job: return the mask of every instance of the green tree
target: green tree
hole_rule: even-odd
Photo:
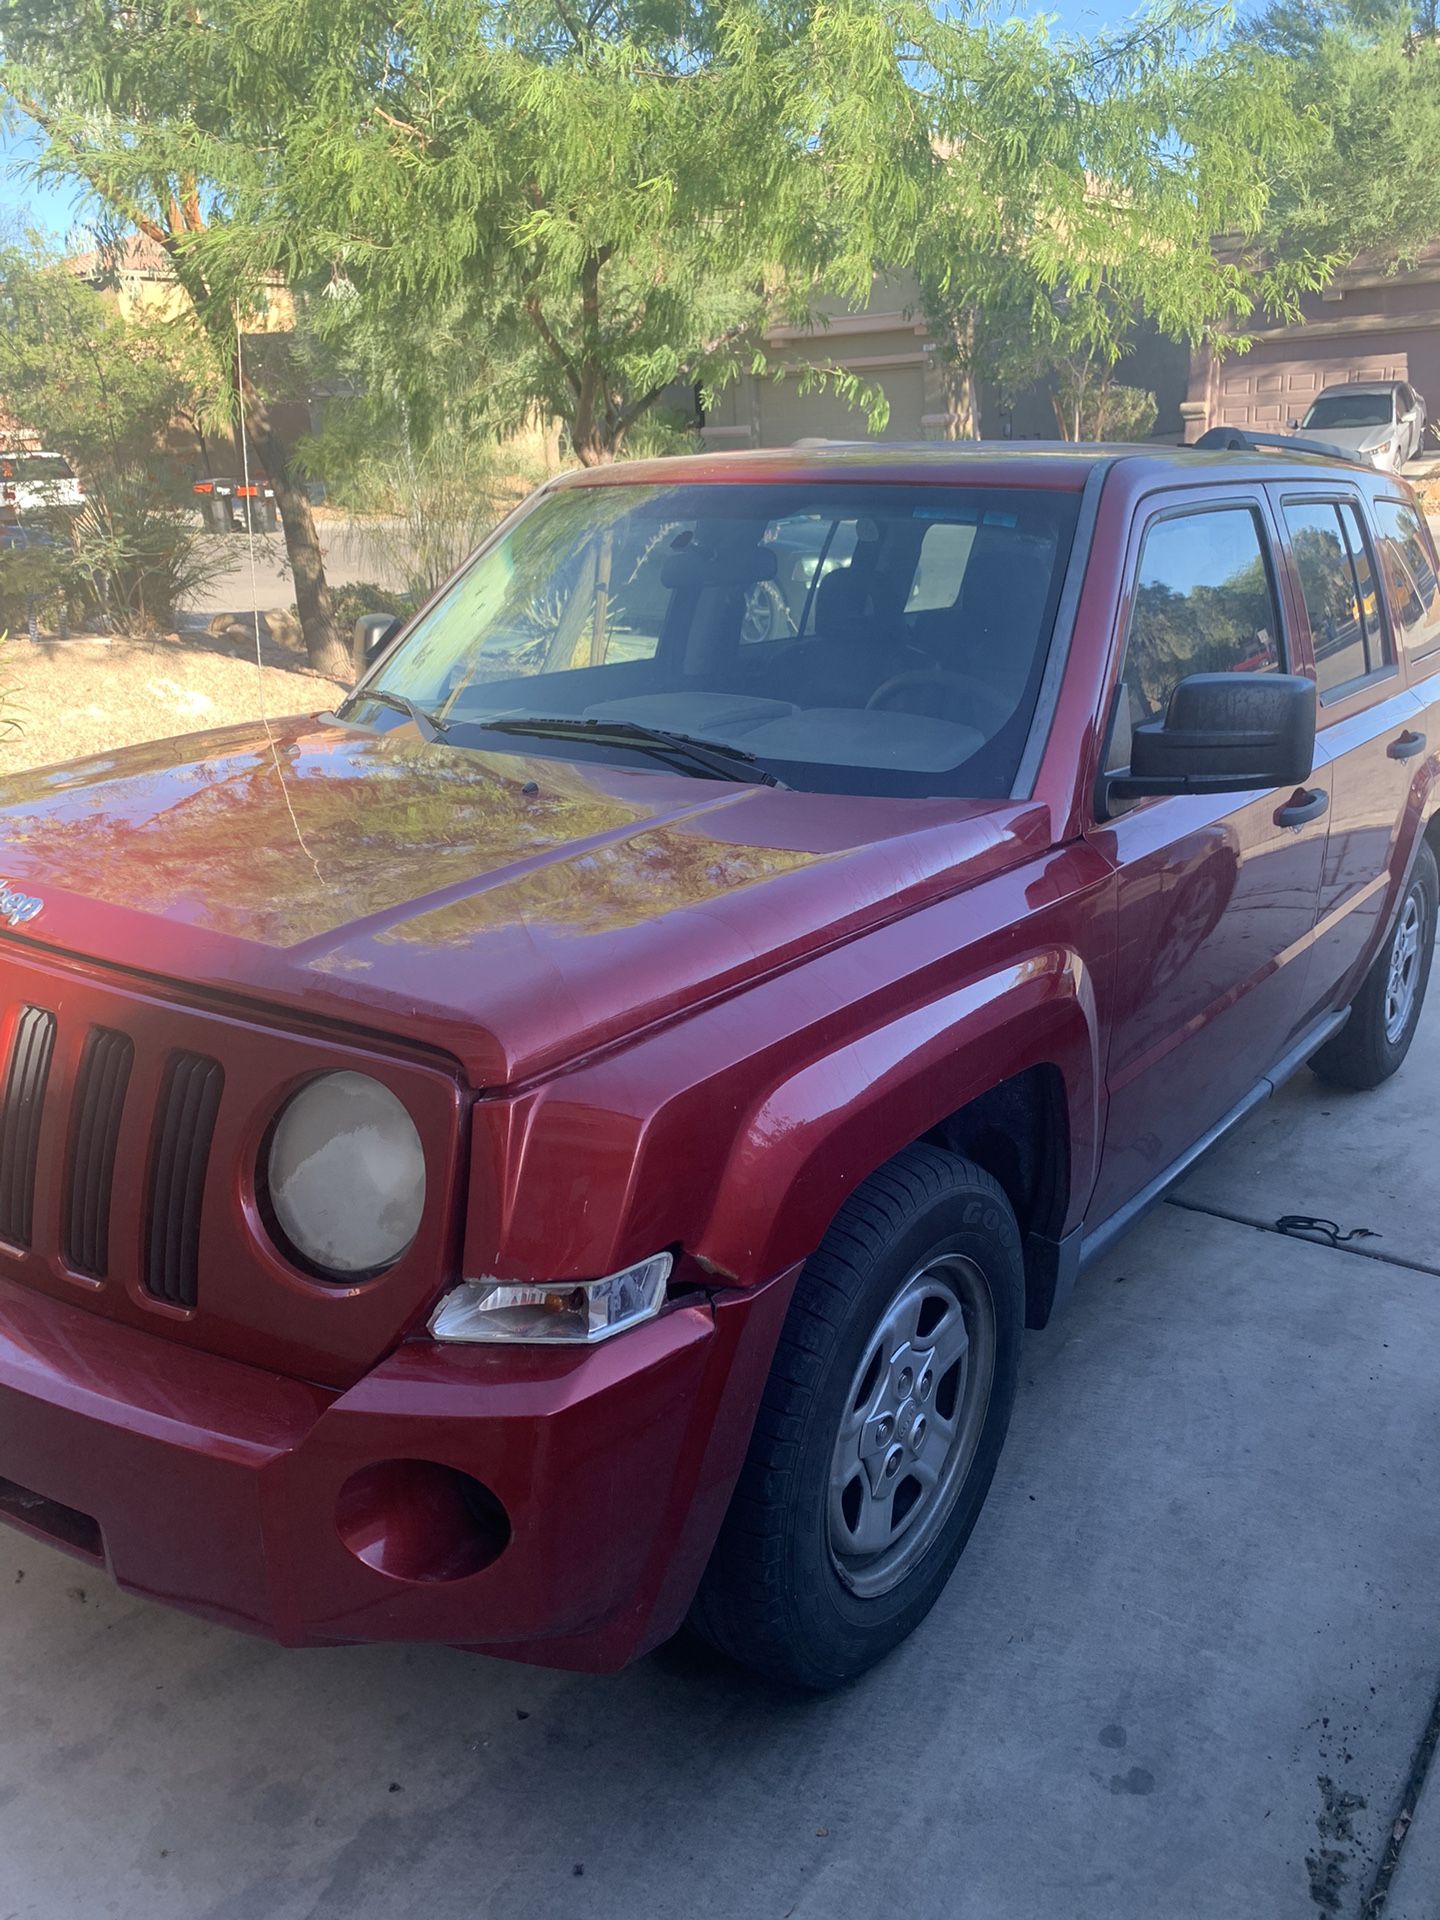
[[[639,421],[679,385],[712,393],[756,357],[768,321],[810,322],[820,291],[865,298],[876,265],[921,267],[928,309],[957,344],[972,337],[976,312],[1021,303],[1038,325],[1060,289],[1076,304],[1100,290],[1176,331],[1200,335],[1232,307],[1243,276],[1209,250],[1212,230],[1258,226],[1269,172],[1305,142],[1272,58],[1252,47],[1192,46],[1207,9],[1167,3],[1144,27],[1086,45],[1052,38],[1045,22],[998,25],[985,8],[942,11],[914,0],[595,0],[477,4],[475,0],[251,0],[226,27],[246,71],[308,76],[286,107],[273,164],[252,170],[225,238],[297,284],[326,283],[344,308],[415,334],[441,310],[471,339],[499,428],[539,412],[560,416],[582,463],[614,459]],[[865,392],[831,363],[818,324],[806,378]]]
[[[64,451],[92,483],[124,467],[153,460],[172,418],[181,413],[200,418],[214,403],[208,358],[185,336],[162,324],[126,323],[113,304],[40,247],[15,243],[0,246],[0,393],[9,412],[50,446]]]
[[[189,333],[158,323],[126,323],[109,300],[77,278],[62,262],[29,245],[0,245],[0,393],[9,412],[47,446],[65,453],[79,470],[87,494],[81,511],[50,514],[60,547],[27,548],[0,555],[6,616],[37,601],[87,603],[127,631],[171,624],[177,602],[207,576],[191,504],[177,495],[163,443],[177,415],[202,420],[214,406],[210,362]]]
[[[219,359],[228,365],[237,320],[276,274],[311,303],[319,327],[379,329],[400,372],[439,318],[466,340],[493,430],[558,415],[581,462],[610,461],[677,387],[713,392],[758,358],[767,322],[810,323],[820,292],[864,299],[877,266],[920,268],[928,309],[960,365],[977,339],[977,316],[1013,310],[1042,341],[1061,310],[1147,311],[1169,331],[1200,335],[1237,301],[1246,272],[1212,255],[1214,229],[1256,230],[1273,169],[1291,162],[1306,133],[1263,49],[1193,44],[1208,10],[1167,0],[1144,26],[1085,45],[1052,37],[1046,22],[998,24],[986,8],[943,10],[912,0],[146,0],[0,0],[4,85],[50,134],[45,167],[72,177],[165,248]],[[245,386],[251,432],[276,483],[311,659],[336,640],[306,501],[259,390]],[[862,383],[832,365],[819,324],[805,377],[867,399]],[[1316,266],[1268,273],[1279,299]]]
[[[1290,163],[1277,172],[1267,222],[1272,252],[1294,258],[1329,256],[1346,265],[1361,253],[1375,254],[1386,265],[1403,264],[1440,234],[1440,0],[1275,0],[1248,19],[1239,32],[1249,43],[1282,61],[1292,110],[1309,118],[1317,135],[1303,166]]]
[[[1320,283],[1334,262],[1334,249],[1265,251],[1275,176],[1300,177],[1319,131],[1293,93],[1282,56],[1254,41],[1222,36],[1214,11],[1161,5],[1135,25],[1085,42],[1063,38],[1035,51],[1030,94],[1046,106],[1040,113],[1023,93],[1013,100],[1011,141],[1027,158],[976,194],[973,177],[948,172],[915,243],[923,304],[957,383],[960,432],[974,430],[973,379],[980,372],[1013,389],[1047,378],[1067,387],[1106,387],[1139,317],[1176,341],[1238,344],[1254,305],[1293,314],[1300,294]],[[1226,250],[1211,244],[1218,233],[1234,236]]]
[[[83,186],[96,214],[120,230],[142,233],[167,256],[234,414],[243,407],[247,434],[275,490],[310,664],[342,678],[349,673],[349,650],[336,627],[308,495],[276,420],[274,402],[291,372],[272,343],[268,382],[261,384],[244,363],[242,328],[268,300],[274,277],[226,238],[238,191],[248,176],[267,166],[276,129],[304,76],[245,63],[240,42],[232,43],[223,5],[214,12],[192,0],[161,0],[137,6],[126,0],[0,0],[0,90],[46,139],[37,172]]]

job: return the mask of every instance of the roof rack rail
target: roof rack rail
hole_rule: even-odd
[[[1230,427],[1215,427],[1209,429],[1190,444],[1194,451],[1241,451],[1270,449],[1314,454],[1355,464],[1354,457],[1345,450],[1331,443],[1279,432],[1256,432]]]

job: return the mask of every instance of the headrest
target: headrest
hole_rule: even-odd
[[[822,578],[816,593],[814,626],[817,633],[833,635],[838,631],[858,628],[865,624],[873,612],[868,581],[848,565],[828,571]]]
[[[661,565],[661,583],[671,589],[746,587],[763,580],[775,580],[779,574],[774,549],[757,546],[715,549],[695,542],[668,553]]]

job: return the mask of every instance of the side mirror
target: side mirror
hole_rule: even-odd
[[[1304,784],[1313,769],[1317,703],[1315,683],[1301,676],[1270,673],[1201,673],[1183,679],[1173,691],[1164,721],[1147,723],[1133,729],[1130,769],[1105,780],[1106,794],[1118,800],[1169,794],[1261,791]]]
[[[1293,432],[1300,430],[1301,422],[1299,418],[1291,418],[1288,422],[1288,430]]]
[[[378,613],[361,615],[355,622],[352,632],[353,655],[357,671],[363,671],[385,649],[402,628],[403,621],[397,617]]]

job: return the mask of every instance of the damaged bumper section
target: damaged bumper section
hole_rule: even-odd
[[[0,1280],[0,1519],[107,1570],[122,1588],[294,1646],[385,1640],[436,1641],[568,1667],[611,1671],[670,1635],[684,1618],[741,1465],[794,1273],[754,1289],[701,1296],[590,1350],[405,1343],[348,1391],[337,1393],[152,1337]]]

